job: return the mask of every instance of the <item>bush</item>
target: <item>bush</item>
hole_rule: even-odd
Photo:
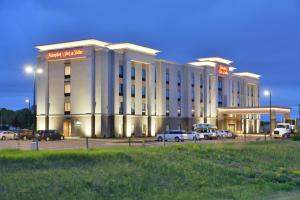
[[[300,134],[298,133],[299,134],[295,134],[292,138],[293,141],[300,141]]]

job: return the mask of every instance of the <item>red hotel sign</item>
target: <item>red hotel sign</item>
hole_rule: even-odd
[[[53,51],[49,51],[47,54],[47,60],[55,60],[66,59],[77,58],[84,57],[85,56],[85,52],[83,48],[72,48],[74,49],[57,50]]]
[[[218,74],[220,75],[224,75],[222,76],[227,75],[229,74],[229,68],[227,66],[219,65],[218,70]]]

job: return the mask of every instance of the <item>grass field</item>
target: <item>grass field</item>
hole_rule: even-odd
[[[121,148],[92,150],[44,151],[38,152],[7,150],[0,151],[0,199],[82,199],[86,200],[97,199],[216,199],[300,199],[300,142],[292,141],[277,141],[266,144],[262,142],[243,144],[206,144],[174,145],[164,148]]]

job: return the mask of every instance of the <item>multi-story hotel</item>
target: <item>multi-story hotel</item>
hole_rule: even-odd
[[[37,76],[37,129],[53,129],[60,130],[65,136],[74,137],[82,136],[95,137],[127,137],[132,135],[139,136],[152,136],[164,130],[171,129],[180,129],[191,130],[194,123],[208,123],[216,125],[219,129],[229,129],[238,133],[247,133],[258,132],[260,124],[259,114],[223,114],[221,109],[259,107],[259,75],[248,72],[236,72],[232,61],[216,57],[198,59],[185,65],[155,58],[159,51],[154,49],[128,43],[113,44],[96,40],[83,40],[71,42],[38,46],[39,51],[38,60],[38,67],[43,69],[43,73]]]

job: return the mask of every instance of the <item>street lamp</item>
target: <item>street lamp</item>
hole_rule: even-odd
[[[28,109],[31,110],[30,107],[30,100],[29,99],[25,99],[25,103],[28,105]]]
[[[38,68],[28,65],[29,66],[25,66],[25,73],[29,75],[33,75],[34,79],[33,92],[33,113],[34,117],[33,124],[33,142],[35,142],[36,136],[35,138],[36,128],[36,78],[37,74],[42,74],[43,72],[44,71],[40,68]],[[36,146],[35,146],[38,151],[38,140],[36,140]]]
[[[265,90],[264,92],[264,96],[268,97],[269,95],[269,101],[270,115],[270,137],[272,133],[271,132],[272,126],[271,128],[272,118],[272,104],[271,100],[272,98],[271,91],[269,90]],[[266,140],[266,132],[265,134],[265,142]]]

